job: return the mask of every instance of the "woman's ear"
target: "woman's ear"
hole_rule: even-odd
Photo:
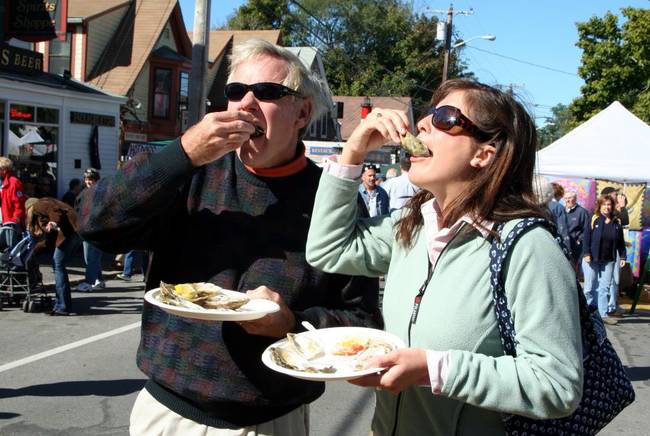
[[[485,168],[493,159],[496,153],[496,147],[491,144],[481,144],[478,149],[474,156],[470,162],[471,166],[478,169],[481,168]]]

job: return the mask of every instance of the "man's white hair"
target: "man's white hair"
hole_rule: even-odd
[[[297,91],[305,98],[312,101],[312,112],[310,118],[310,122],[317,120],[323,113],[327,112],[332,104],[332,100],[323,81],[307,69],[299,58],[288,50],[262,39],[253,38],[234,46],[230,59],[228,82],[231,82],[233,74],[240,64],[252,58],[263,56],[268,56],[284,60],[287,65],[287,74],[281,84]]]
[[[577,192],[573,190],[570,190],[565,193],[565,197],[576,198],[577,198]]]

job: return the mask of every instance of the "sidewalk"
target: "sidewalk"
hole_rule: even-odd
[[[72,288],[84,281],[85,275],[85,263],[83,257],[83,250],[81,246],[67,262],[67,269],[70,283]],[[52,264],[52,253],[38,253],[36,257],[43,280],[43,284],[49,287],[53,287],[55,283],[55,279]],[[109,253],[104,253],[102,260],[102,276],[104,280],[114,279],[118,273],[122,273],[122,269],[116,269],[114,264],[115,254]]]

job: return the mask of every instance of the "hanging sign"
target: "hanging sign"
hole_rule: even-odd
[[[28,73],[41,72],[43,64],[43,55],[40,53],[12,46],[4,43],[0,43],[0,69],[17,72]]]
[[[5,38],[14,38],[30,42],[48,41],[57,38],[65,41],[67,22],[67,0],[11,0],[6,2],[5,17]]]

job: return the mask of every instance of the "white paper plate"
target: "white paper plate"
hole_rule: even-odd
[[[224,309],[196,309],[188,308],[166,304],[159,300],[160,288],[155,288],[145,293],[144,297],[146,301],[154,305],[171,314],[184,317],[203,320],[222,321],[242,321],[259,319],[268,314],[279,311],[279,307],[275,302],[264,299],[252,299],[246,304],[236,310]],[[242,295],[237,291],[223,290],[223,292],[238,295]]]
[[[314,363],[330,365],[337,369],[334,373],[313,373],[294,370],[276,364],[271,357],[271,348],[282,345],[287,342],[286,338],[276,342],[265,349],[262,355],[262,362],[271,369],[290,376],[306,380],[320,381],[350,380],[366,375],[380,372],[384,368],[369,368],[362,370],[355,370],[349,366],[353,364],[354,356],[335,356],[330,353],[339,342],[352,337],[378,339],[386,341],[394,345],[396,349],[405,347],[404,342],[398,337],[390,333],[381,330],[359,327],[334,327],[305,332],[299,335],[306,335],[318,341],[325,349],[326,355],[313,361]]]

